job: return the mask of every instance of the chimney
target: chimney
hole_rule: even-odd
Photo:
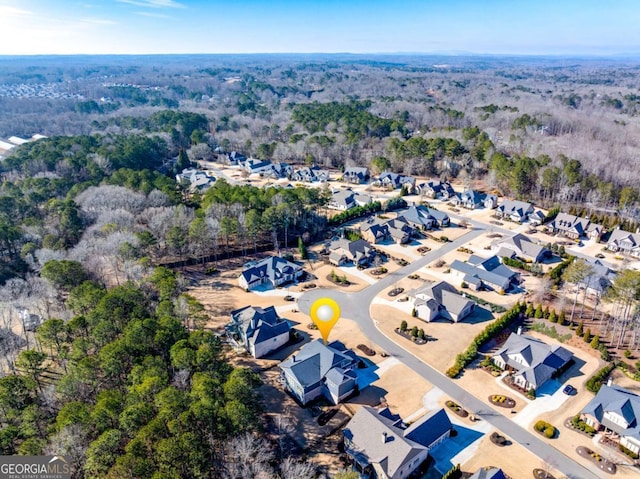
[[[613,378],[611,377],[609,377],[607,382],[607,386],[610,387],[612,386],[613,382]]]
[[[522,333],[522,326],[519,326],[517,330],[517,335],[521,335]]]
[[[387,434],[388,433],[384,432],[382,434],[382,442],[384,445],[387,441]]]

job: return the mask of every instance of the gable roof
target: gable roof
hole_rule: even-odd
[[[444,281],[439,282],[429,283],[409,293],[409,295],[417,298],[415,304],[417,305],[428,302],[430,299],[435,301],[436,305],[440,305],[448,311],[457,315],[474,302],[459,293],[452,285]]]
[[[632,247],[636,247],[640,246],[640,234],[636,234],[625,231],[620,229],[617,229],[612,232],[608,241],[608,244],[614,244],[618,247],[623,240]]]
[[[369,169],[365,167],[349,167],[344,170],[343,177],[352,178],[357,178],[363,180],[369,177]]]
[[[350,241],[345,238],[340,238],[332,242],[329,247],[330,251],[342,250],[349,253],[352,259],[360,257],[360,256],[369,254],[372,250],[370,243],[363,239],[359,239],[354,241]]]
[[[280,368],[284,370],[289,370],[296,379],[304,388],[316,384],[326,378],[328,374],[332,382],[339,384],[340,378],[346,377],[345,373],[355,365],[357,361],[357,356],[352,351],[343,349],[337,349],[341,346],[335,342],[326,346],[320,338],[304,345],[299,352],[291,356],[280,364]],[[335,368],[339,370],[330,374],[331,370]],[[352,374],[347,377],[354,377]]]
[[[506,199],[498,206],[498,210],[504,214],[511,215],[515,214],[521,217],[533,212],[533,207],[531,203],[515,200],[510,200]]]
[[[289,332],[291,327],[287,321],[280,318],[277,313],[274,306],[270,306],[265,308],[250,306],[245,307],[231,312],[232,325],[246,340],[247,344],[251,344],[255,345],[267,341],[282,334]]]
[[[485,198],[485,194],[476,191],[469,188],[460,194],[460,200],[464,202],[471,202],[474,204],[479,204],[483,202]]]
[[[528,257],[536,259],[543,255],[546,250],[545,246],[535,243],[530,238],[520,233],[518,233],[510,238],[498,242],[498,246],[513,250],[518,256]]]
[[[494,468],[482,468],[475,472],[469,479],[506,479],[504,472],[499,468],[492,467]]]
[[[402,421],[398,416],[394,416],[387,410],[377,411],[373,408],[368,406],[362,406],[343,430],[343,434],[352,446],[348,448],[348,452],[359,462],[363,464],[378,464],[389,477],[393,477],[403,466],[410,462],[418,455],[428,449],[434,441],[450,430],[452,426],[444,409],[439,410],[425,416],[408,427]]]
[[[398,212],[398,217],[402,216],[407,221],[414,224],[418,224],[424,226],[430,225],[434,221],[441,223],[450,219],[446,213],[420,205],[419,206],[413,205],[406,209]]]
[[[588,288],[597,292],[602,293],[612,286],[614,280],[615,280],[617,273],[601,262],[600,260],[588,258],[584,261],[591,266],[592,273],[588,276],[582,279],[579,284],[582,287]]]
[[[278,256],[271,256],[256,262],[250,262],[245,264],[241,275],[245,280],[249,284],[264,278],[268,278],[271,282],[275,283],[284,276],[292,274],[301,269],[301,266],[286,260]]]
[[[555,345],[551,346],[539,340],[529,336],[512,333],[504,344],[502,348],[495,353],[494,357],[499,356],[504,363],[509,366],[518,371],[518,374],[523,376],[526,381],[536,388],[552,377],[554,372],[567,363],[573,356],[570,351],[560,346]],[[513,356],[520,356],[524,362],[516,361]]]
[[[640,440],[640,396],[632,391],[614,385],[610,386],[606,385],[602,385],[595,397],[585,406],[581,412],[583,414],[590,414],[606,427],[623,436],[630,437]],[[605,412],[613,412],[623,417],[630,426],[625,428],[605,418]]]
[[[561,231],[574,233],[580,236],[584,236],[592,231],[602,232],[603,227],[597,224],[591,223],[589,219],[573,215],[566,213],[560,212],[552,222],[551,224],[553,228]]]

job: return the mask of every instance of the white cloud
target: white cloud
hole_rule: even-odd
[[[0,17],[7,17],[14,16],[12,17],[21,16],[25,16],[32,15],[32,12],[18,8],[6,5],[0,5]]]
[[[115,25],[118,23],[116,22],[108,19],[94,18],[82,18],[79,22],[95,25]]]
[[[164,14],[155,12],[143,11],[136,11],[135,14],[137,15],[154,18],[164,19],[171,18],[169,15]]]
[[[116,0],[119,2],[147,8],[185,8],[185,5],[174,0]]]

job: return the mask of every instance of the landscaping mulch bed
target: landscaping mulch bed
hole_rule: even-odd
[[[404,288],[400,287],[396,288],[395,288],[389,291],[388,294],[389,296],[394,297],[404,292]]]
[[[454,412],[454,413],[463,418],[468,417],[469,413],[463,408],[454,402],[452,401],[446,401],[446,406]]]
[[[377,276],[388,273],[386,268],[384,269],[379,268],[371,271],[370,274],[374,276]]]
[[[509,397],[502,395],[492,395],[488,397],[489,402],[496,406],[510,409],[515,407],[516,401]]]
[[[358,346],[357,344],[357,349],[358,349],[368,356],[373,356],[377,353],[376,352],[367,346],[363,344],[359,344]]]
[[[417,248],[417,252],[423,255],[431,251],[431,248],[426,246],[421,247]]]
[[[580,446],[575,450],[579,455],[588,459],[594,463],[598,468],[607,473],[614,475],[617,471],[617,466],[612,462],[604,458],[599,454],[584,446]]]
[[[491,434],[490,439],[492,443],[500,447],[503,447],[509,445],[510,443],[505,437],[495,432]]]
[[[426,344],[427,340],[425,339],[413,338],[410,333],[409,331],[401,331],[398,327],[397,329],[396,327],[395,332],[405,338],[413,342],[418,345],[421,345]]]
[[[328,274],[326,277],[327,280],[333,284],[337,286],[341,286],[346,287],[351,285],[352,284],[349,280],[343,281],[334,281],[332,278],[331,274]]]
[[[535,479],[555,479],[555,477],[542,469],[537,468],[533,470],[533,475]]]

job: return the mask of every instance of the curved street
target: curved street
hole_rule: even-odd
[[[460,387],[457,383],[408,352],[400,345],[383,334],[377,327],[370,313],[369,307],[374,297],[400,279],[417,271],[424,266],[473,239],[485,232],[487,226],[479,222],[467,219],[474,228],[456,240],[445,244],[437,250],[431,252],[373,284],[358,292],[348,293],[327,289],[316,289],[305,292],[298,300],[298,308],[307,315],[312,302],[321,297],[330,297],[340,304],[342,317],[355,321],[367,337],[390,355],[394,357],[460,404],[526,448],[545,462],[551,464],[569,478],[576,479],[598,479],[600,475],[575,461],[498,412]],[[466,348],[468,344],[460,344],[460,350]]]

